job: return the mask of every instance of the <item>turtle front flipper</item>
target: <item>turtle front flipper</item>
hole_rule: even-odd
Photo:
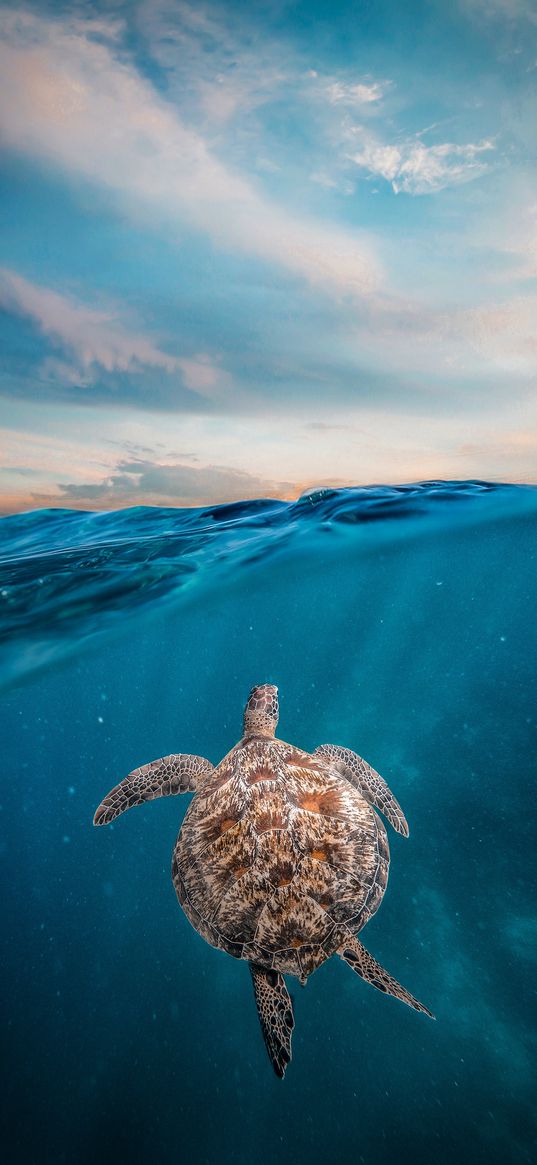
[[[265,1043],[274,1071],[279,1078],[283,1078],[288,1064],[291,1059],[291,1041],[294,1024],[292,1001],[281,973],[271,969],[266,969],[256,964],[249,963],[252,978],[257,1008]]]
[[[212,763],[203,757],[187,754],[171,754],[132,771],[129,775],[110,791],[99,806],[94,815],[93,824],[97,826],[107,824],[131,807],[159,797],[188,792],[197,791],[214,769]]]
[[[365,799],[384,814],[394,829],[405,837],[409,837],[409,828],[402,809],[385,781],[365,760],[348,748],[329,744],[317,747],[313,755],[321,757],[333,762],[344,777],[359,790]]]
[[[337,952],[344,961],[367,982],[379,990],[401,1000],[416,1010],[425,1013],[431,1018],[435,1018],[432,1012],[414,997],[376,961],[357,938],[348,931],[345,940],[339,948]]]

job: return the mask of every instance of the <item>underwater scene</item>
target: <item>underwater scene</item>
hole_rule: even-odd
[[[267,500],[193,509],[137,508],[105,513],[45,509],[0,520],[3,941],[4,1160],[10,1164],[183,1162],[192,1165],[301,1165],[314,1161],[363,1165],[521,1164],[535,1159],[537,911],[535,822],[537,673],[537,488],[472,481],[319,491],[289,502]],[[363,756],[387,781],[410,823],[408,840],[387,825],[392,866],[384,901],[359,936],[372,956],[435,1014],[435,1021],[369,986],[336,956],[323,964],[302,988],[297,978],[286,979],[294,1004],[293,1056],[283,1081],[275,1077],[263,1043],[247,963],[206,944],[178,905],[171,878],[172,852],[191,794],[142,803],[101,830],[92,826],[94,811],[108,791],[137,766],[172,753],[196,753],[217,764],[241,737],[243,708],[254,684],[277,684],[280,704],[279,738],[310,752],[326,742],[346,746]]]

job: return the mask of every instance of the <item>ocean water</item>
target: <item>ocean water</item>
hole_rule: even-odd
[[[202,510],[134,509],[105,515],[49,510],[0,520],[1,588],[2,898],[3,1156],[9,1164],[185,1162],[194,1165],[309,1165],[311,1160],[358,1165],[502,1165],[535,1160],[537,914],[536,885],[537,489],[479,482],[430,482],[406,487],[317,492],[291,504],[266,500]],[[371,989],[336,958],[314,973],[305,990],[289,979],[295,1004],[293,1060],[282,1083],[273,1074],[262,1042],[247,966],[205,945],[181,912],[170,880],[171,853],[189,797],[162,799],[134,809],[105,829],[92,828],[92,814],[104,794],[133,767],[173,751],[200,753],[217,762],[240,736],[243,705],[253,683],[276,682],[280,695],[280,737],[310,750],[324,741],[347,745],[365,757],[387,778],[411,825],[408,841],[390,830],[391,873],[383,904],[360,938],[381,963],[436,1013],[436,1022]]]

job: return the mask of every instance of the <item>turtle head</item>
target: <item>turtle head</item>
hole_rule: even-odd
[[[251,691],[244,711],[244,736],[257,736],[274,737],[279,718],[278,691],[276,686],[268,684],[262,684],[254,687]]]

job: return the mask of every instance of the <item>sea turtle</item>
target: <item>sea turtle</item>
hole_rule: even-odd
[[[389,852],[385,828],[372,806],[379,808],[398,832],[408,837],[408,827],[401,808],[383,779],[360,757],[346,748],[323,744],[311,754],[275,738],[279,714],[277,688],[267,683],[253,687],[245,708],[242,738],[216,767],[204,757],[176,753],[136,769],[107,795],[95,813],[94,825],[106,825],[132,806],[163,796],[194,791],[173,852],[172,877],[179,902],[194,928],[213,946],[249,963],[260,1022],[268,1053],[277,1076],[282,1077],[290,1060],[294,1008],[282,975],[295,975],[304,985],[310,973],[336,953],[367,982],[430,1016],[430,1011],[389,975],[364,948],[356,936],[379,907],[388,880]]]

